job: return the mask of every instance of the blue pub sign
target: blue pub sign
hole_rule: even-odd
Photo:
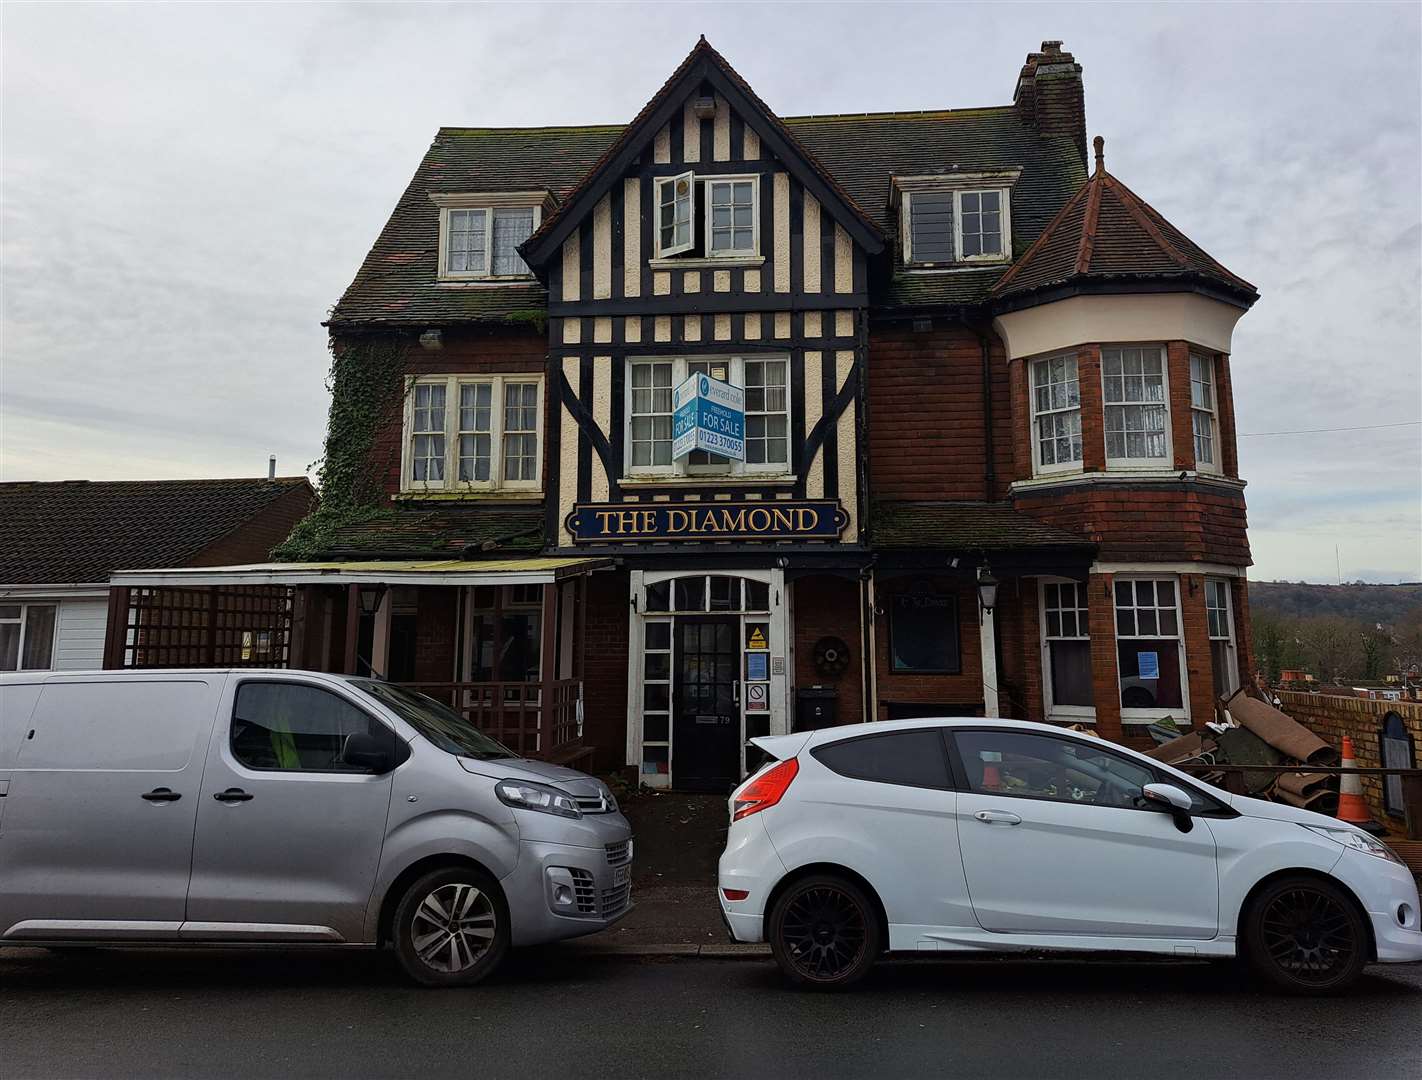
[[[704,374],[696,374],[689,377],[675,388],[673,395],[673,457],[683,457],[695,450],[707,451],[732,460],[744,461],[744,390],[729,383],[714,379]]]

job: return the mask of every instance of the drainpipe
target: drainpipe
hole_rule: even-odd
[[[991,368],[991,337],[985,328],[968,322],[968,327],[979,339],[981,351],[981,366],[984,438],[986,451],[985,464],[985,501],[993,502],[995,491],[995,457],[993,415],[993,402]]]

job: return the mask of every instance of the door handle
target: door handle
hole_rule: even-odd
[[[733,690],[733,703],[740,705],[740,680],[733,680],[732,684]]]
[[[232,803],[249,801],[253,798],[252,794],[246,792],[239,788],[229,788],[222,792],[216,793],[213,796],[215,800],[225,803]]]
[[[169,788],[165,787],[160,787],[141,795],[144,800],[152,802],[174,802],[182,798],[181,794],[173,791]]]
[[[1010,812],[995,810],[982,810],[975,813],[974,817],[979,821],[991,824],[1017,825],[1021,822],[1020,816]]]

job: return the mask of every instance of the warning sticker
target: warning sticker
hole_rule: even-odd
[[[768,684],[762,683],[748,683],[746,687],[746,712],[753,712],[768,711]]]
[[[768,641],[763,624],[749,624],[746,645],[746,649],[760,651],[768,650]]]

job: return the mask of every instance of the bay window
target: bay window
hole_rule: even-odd
[[[1042,640],[1045,686],[1049,716],[1094,715],[1094,697],[1086,585],[1078,582],[1043,582],[1041,586]]]
[[[790,395],[788,358],[781,356],[762,357],[678,358],[629,359],[628,364],[625,441],[627,476],[752,475],[781,475],[789,472]],[[697,449],[678,459],[673,457],[673,389],[687,378],[700,373],[745,389],[745,461],[736,461]]]
[[[1214,692],[1217,699],[1226,698],[1238,688],[1239,680],[1231,602],[1231,582],[1227,579],[1207,578],[1205,582],[1206,611],[1211,653]]]
[[[1145,722],[1169,713],[1186,718],[1183,676],[1185,670],[1183,642],[1178,602],[1178,581],[1175,577],[1133,578],[1116,577],[1114,586],[1118,671],[1123,720]]]
[[[1169,411],[1165,351],[1161,346],[1103,348],[1101,353],[1106,451],[1107,464],[1126,466],[1170,466]]]
[[[1217,434],[1215,381],[1213,358],[1192,352],[1189,357],[1191,389],[1191,415],[1196,465],[1197,471],[1218,471],[1221,467]]]
[[[0,671],[49,670],[52,666],[57,610],[56,604],[0,604]]]
[[[405,444],[404,491],[529,490],[539,487],[541,447],[539,432],[542,382],[537,376],[511,375],[486,377],[422,376],[411,385],[408,401]]]
[[[1083,460],[1080,393],[1077,360],[1074,354],[1065,354],[1034,361],[1031,365],[1032,379],[1032,409],[1034,429],[1034,454],[1036,470],[1039,474],[1080,468]]]

